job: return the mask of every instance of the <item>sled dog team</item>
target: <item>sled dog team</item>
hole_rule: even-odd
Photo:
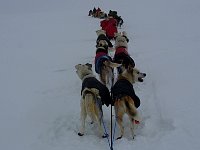
[[[128,44],[129,40],[125,31],[121,32],[117,32],[116,29],[113,37],[108,35],[105,30],[101,29],[96,31],[97,35],[96,46],[96,50],[94,64],[95,72],[100,76],[97,79],[94,74],[92,64],[87,63],[85,64],[78,64],[75,66],[76,72],[78,76],[82,81],[81,98],[80,107],[81,105],[81,120],[80,129],[78,133],[79,136],[83,136],[85,133],[85,120],[88,115],[91,119],[91,123],[95,122],[98,127],[99,135],[104,138],[108,136],[108,135],[104,133],[103,126],[102,127],[103,116],[102,105],[106,105],[108,107],[109,105],[114,106],[115,114],[116,121],[118,125],[120,130],[120,135],[116,138],[118,139],[122,138],[124,134],[123,118],[124,114],[128,115],[130,121],[131,127],[130,126],[132,138],[134,138],[134,126],[140,123],[141,120],[139,115],[137,109],[140,105],[140,99],[135,93],[133,86],[134,82],[143,82],[143,78],[147,75],[141,72],[135,67],[135,63],[133,59],[128,52]],[[112,58],[109,54],[110,49],[114,52],[114,56]],[[115,67],[117,71],[117,75],[115,77],[114,71]],[[113,39],[114,47],[110,40]],[[104,19],[109,22],[111,20]],[[111,16],[108,14],[109,18]],[[100,24],[101,26],[102,20]]]

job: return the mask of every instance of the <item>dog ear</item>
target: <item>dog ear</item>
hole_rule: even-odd
[[[86,63],[87,64],[84,64],[88,66],[91,71],[92,67],[92,64]]]
[[[120,31],[119,33],[114,33],[114,37],[116,38],[116,37],[121,35]]]
[[[102,35],[100,34],[106,35],[105,31],[101,29],[96,31],[97,36]]]
[[[128,44],[129,40],[127,36],[127,34],[124,30],[122,33],[123,38],[124,36]]]
[[[132,73],[133,71],[133,67],[129,65],[127,69],[128,74],[129,73]]]
[[[123,30],[122,35],[127,37],[127,33],[124,31]]]

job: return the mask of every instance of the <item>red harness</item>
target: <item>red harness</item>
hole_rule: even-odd
[[[98,52],[95,57],[95,61],[96,60],[100,57],[106,55],[108,55],[104,52]]]
[[[127,48],[125,47],[118,47],[115,52],[115,54],[124,53],[128,55],[129,55],[128,52]]]

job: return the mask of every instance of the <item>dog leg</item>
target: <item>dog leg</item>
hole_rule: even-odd
[[[81,125],[80,132],[78,134],[79,136],[83,136],[85,131],[85,120],[87,115],[85,107],[84,101],[82,98],[81,103]]]
[[[123,137],[124,131],[123,122],[122,124],[123,120],[122,116],[118,116],[117,115],[116,120],[120,129],[120,136],[117,137],[117,139],[121,139]]]
[[[85,107],[87,114],[91,120],[91,124],[94,124],[92,123],[96,122],[96,115],[95,114],[96,110],[94,102],[94,95],[92,94],[87,94],[85,97],[85,98],[87,102],[85,103],[86,107]]]
[[[119,108],[123,105],[120,106],[120,100],[118,100],[115,102],[115,106],[114,109],[115,107],[116,120],[118,125],[120,129],[120,136],[116,139],[121,139],[122,138],[124,133],[123,121],[123,117],[125,110],[124,112],[123,108]]]
[[[95,111],[96,112],[95,119],[97,123],[99,131],[100,136],[103,138],[109,137],[108,136],[107,134],[104,134],[103,127],[102,128],[103,118],[103,112],[101,106],[102,108],[101,103],[99,106],[98,103]]]
[[[100,80],[105,86],[107,84],[106,75],[106,73],[105,66],[102,66],[100,74]]]
[[[114,69],[113,69],[109,67],[108,70],[107,77],[108,85],[108,89],[111,89],[112,85],[113,87],[114,79]]]
[[[96,115],[96,120],[98,127],[100,136],[103,138],[105,138],[109,135],[104,134],[102,124],[102,119],[97,117]]]
[[[134,134],[135,124],[139,124],[140,122],[140,118],[138,112],[136,108],[133,100],[131,99],[126,99],[127,114],[128,114],[130,122],[130,125],[131,133],[134,140],[134,136],[136,136]]]
[[[131,133],[133,140],[135,136],[134,131],[135,125],[135,121],[132,117],[132,116],[129,115],[130,125],[130,127]]]

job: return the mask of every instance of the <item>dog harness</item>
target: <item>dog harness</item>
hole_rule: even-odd
[[[115,63],[121,63],[125,65],[125,69],[126,68],[130,65],[134,67],[135,66],[135,62],[134,61],[128,53],[127,48],[125,47],[118,47],[116,50],[115,54],[113,59]]]
[[[140,105],[140,100],[139,98],[135,93],[133,86],[128,80],[124,79],[119,79],[121,80],[118,80],[112,88],[111,90],[112,96],[113,101],[114,101],[121,98],[125,96],[130,96],[134,102],[136,108],[138,108]]]
[[[81,94],[82,96],[82,91],[86,88],[95,88],[99,90],[99,94],[101,98],[102,104],[104,104],[108,107],[110,103],[111,105],[111,100],[110,93],[107,87],[104,85],[94,77],[89,77],[84,79],[82,85]]]
[[[127,48],[123,46],[119,46],[121,47],[116,48],[116,50],[115,54],[124,53],[128,55],[129,55],[128,52]]]
[[[98,48],[96,53],[95,60],[95,72],[99,74],[100,74],[101,69],[101,65],[102,66],[104,61],[108,60],[112,61],[112,59],[109,55],[108,57],[108,52],[104,49],[100,49]]]

